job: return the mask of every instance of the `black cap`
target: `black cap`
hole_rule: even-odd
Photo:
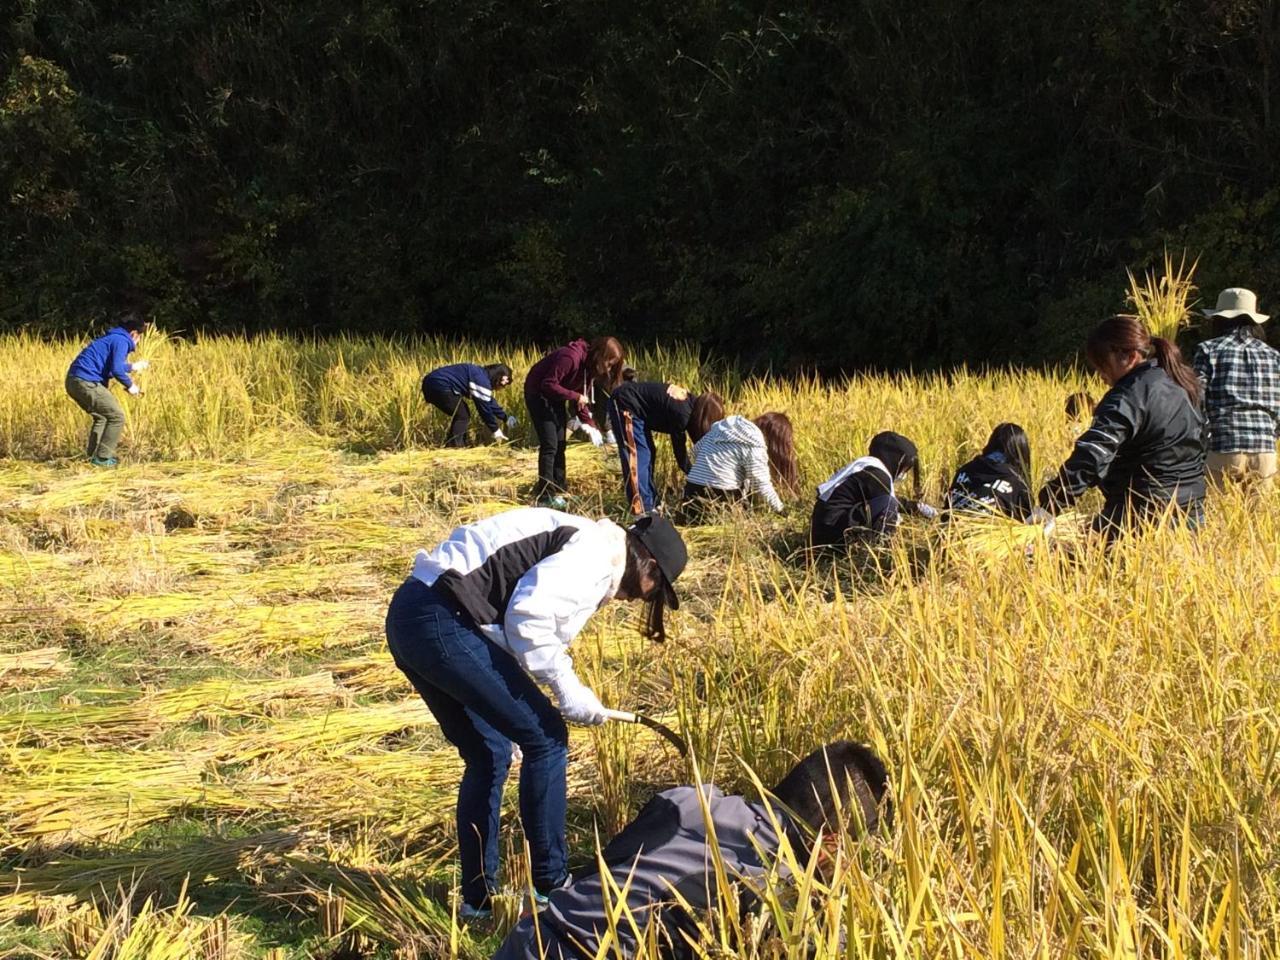
[[[686,545],[676,528],[664,517],[658,514],[648,514],[627,528],[627,532],[634,537],[654,556],[662,575],[664,592],[667,606],[674,610],[678,609],[679,603],[672,585],[686,566],[688,555]]]

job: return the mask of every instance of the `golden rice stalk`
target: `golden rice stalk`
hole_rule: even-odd
[[[64,674],[71,669],[65,648],[57,647],[45,647],[11,654],[0,654],[0,677],[10,674],[28,674],[32,673],[55,674]],[[4,722],[0,715],[0,726]]]
[[[296,848],[304,837],[292,831],[271,831],[241,838],[208,838],[173,849],[127,849],[92,857],[61,857],[30,867],[20,867],[0,874],[0,898],[18,895],[73,895],[83,898],[123,885],[130,887],[144,883],[151,888],[170,889],[184,882],[199,884],[235,877],[260,870],[275,858]]]
[[[1142,321],[1153,336],[1175,341],[1179,330],[1188,323],[1191,309],[1195,302],[1196,287],[1192,280],[1198,264],[1198,258],[1188,266],[1185,250],[1176,268],[1167,249],[1163,257],[1163,271],[1158,277],[1155,268],[1148,270],[1140,279],[1132,271],[1126,270],[1129,282],[1127,300],[1134,309],[1136,317]]]
[[[86,938],[82,932],[65,944],[68,951],[87,960],[231,960],[243,952],[243,937],[232,931],[231,920],[224,914],[210,919],[192,915],[192,904],[187,895],[187,886],[182,884],[176,905],[161,910],[151,896],[136,908],[133,890],[121,890],[112,898],[119,900],[106,917],[101,917],[102,907],[95,905],[87,910],[98,914],[101,924],[96,939],[84,950]],[[92,917],[86,929],[93,930]]]
[[[415,946],[423,956],[454,956],[462,960],[479,960],[487,954],[465,928],[459,929],[455,917],[430,886],[412,878],[394,876],[379,870],[358,870],[330,862],[291,856],[289,862],[301,887],[320,906],[341,897],[346,929],[404,950]]]
[[[281,784],[257,782],[227,784],[209,778],[210,754],[197,751],[175,752],[92,749],[47,749],[11,748],[0,754],[0,848],[23,846],[35,839],[81,841],[122,837],[147,824],[167,819],[185,809],[205,809],[233,815],[271,808],[289,794]]]
[[[393,734],[434,723],[434,719],[420,700],[414,700],[336,710],[323,714],[284,721],[266,729],[228,738],[216,748],[218,759],[231,763],[245,763],[270,757],[273,761],[328,751],[349,752],[359,745],[366,745]]]
[[[1083,514],[1076,512],[1065,513],[1055,518],[1051,525],[1020,522],[999,513],[983,514],[974,512],[956,515],[949,525],[947,543],[949,549],[982,562],[1001,564],[1014,559],[1031,556],[1053,543],[1062,544],[1076,543],[1084,538],[1087,522]]]
[[[70,739],[81,741],[128,741],[145,739],[164,729],[185,723],[200,715],[215,714],[222,716],[243,715],[264,704],[285,700],[307,703],[318,703],[333,699],[337,693],[332,674],[323,671],[305,676],[255,682],[216,678],[173,690],[161,691],[127,703],[83,706],[67,709],[0,713],[0,734],[16,741],[35,740],[46,743]]]
[[[387,653],[351,658],[329,666],[329,668],[336,679],[342,686],[364,694],[384,696],[405,693],[408,681]]]

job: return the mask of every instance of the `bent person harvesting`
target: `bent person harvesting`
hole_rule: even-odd
[[[110,389],[110,381],[115,378],[130,395],[138,396],[142,392],[130,374],[148,368],[148,361],[139,359],[130,363],[127,358],[134,350],[147,326],[145,319],[133,314],[125,314],[118,325],[86,346],[78,355],[69,368],[65,383],[66,393],[92,418],[86,453],[94,466],[113,467],[117,465],[117,448],[125,423],[124,409]]]
[[[663,608],[679,606],[672,584],[686,565],[687,552],[678,531],[661,517],[645,517],[625,529],[606,519],[597,521],[543,508],[521,508],[457,528],[436,549],[418,551],[412,573],[396,591],[385,619],[388,644],[396,664],[412,683],[465,763],[457,806],[463,918],[488,916],[499,865],[499,818],[503,790],[515,743],[523,750],[518,806],[530,856],[535,899],[542,899],[567,880],[566,810],[567,722],[596,726],[607,718],[599,698],[577,676],[568,647],[593,614],[611,599],[647,601],[646,635],[664,639]],[[558,710],[538,684],[546,684],[557,698]]]

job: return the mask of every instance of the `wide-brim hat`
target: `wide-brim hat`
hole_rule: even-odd
[[[667,519],[659,514],[650,514],[640,518],[627,529],[628,533],[636,538],[655,558],[663,579],[663,586],[666,603],[672,610],[678,610],[679,601],[672,585],[686,566],[688,557],[687,547],[678,531]]]
[[[1221,317],[1232,319],[1242,316],[1247,316],[1255,323],[1264,323],[1270,316],[1257,313],[1257,298],[1255,293],[1245,288],[1227,288],[1220,293],[1215,308],[1203,310],[1204,315],[1210,318]]]

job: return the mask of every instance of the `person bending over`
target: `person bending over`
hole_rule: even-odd
[[[624,491],[632,513],[636,516],[651,512],[660,504],[654,476],[655,449],[653,435],[654,431],[668,434],[671,438],[673,454],[681,470],[687,475],[692,467],[685,438],[695,444],[706,434],[711,425],[724,417],[723,403],[717,394],[710,392],[695,396],[679,385],[659,382],[624,381],[612,393],[608,402],[608,413],[622,468]]]
[[[819,486],[811,519],[810,542],[813,547],[829,547],[859,542],[873,543],[884,539],[896,531],[903,506],[895,487],[910,473],[919,489],[919,461],[916,445],[904,436],[887,430],[872,438],[867,456],[852,461]],[[935,509],[911,500],[911,505],[925,516],[936,515]]]
[[[784,503],[776,488],[781,486],[788,495],[794,495],[798,488],[798,469],[795,455],[792,423],[784,412],[769,412],[753,420],[736,415],[726,417],[713,424],[694,447],[694,462],[685,486],[682,509],[686,516],[695,521],[701,517],[710,502],[734,500],[757,494],[776,512],[784,512]]]
[[[1030,463],[1029,437],[1021,426],[1011,423],[1002,423],[993,430],[982,453],[959,468],[946,494],[945,506],[951,516],[956,513],[971,513],[983,515],[999,514],[1024,522],[1028,520],[1035,505],[1029,481]]]
[[[499,866],[499,815],[513,743],[522,749],[519,798],[520,817],[529,847],[536,896],[544,896],[567,880],[566,810],[567,722],[594,726],[606,720],[602,703],[576,674],[568,648],[593,614],[611,599],[647,602],[646,636],[664,639],[663,610],[679,606],[672,584],[686,565],[687,553],[679,533],[661,516],[645,517],[625,529],[604,518],[599,521],[541,508],[519,508],[457,528],[436,548],[417,552],[411,574],[393,595],[386,618],[386,636],[392,657],[435,717],[445,738],[456,747],[465,765],[456,805],[464,917],[487,916]],[[558,710],[538,685],[545,684],[557,698]]]
[[[471,398],[481,419],[497,441],[507,440],[501,426],[513,429],[518,421],[505,411],[495,398],[495,391],[507,387],[512,381],[512,369],[503,362],[482,366],[472,363],[458,363],[437,368],[425,376],[422,383],[422,391],[425,401],[445,413],[450,419],[445,445],[448,449],[466,447],[470,416],[467,400]]]
[[[148,325],[145,319],[133,313],[126,313],[119,324],[86,346],[75,358],[68,371],[65,381],[66,393],[92,418],[86,453],[94,466],[111,468],[117,465],[117,448],[125,423],[124,408],[109,388],[112,378],[120,383],[131,396],[138,396],[142,391],[131,377],[131,373],[143,371],[150,365],[148,361],[139,358],[129,363],[127,358],[135,349]]]
[[[601,939],[609,927],[606,916],[614,891],[626,889],[626,906],[642,932],[653,924],[661,957],[692,956],[690,941],[697,941],[696,926],[686,907],[701,913],[724,902],[708,847],[716,843],[728,880],[758,882],[775,866],[784,833],[801,864],[815,843],[828,843],[840,830],[855,838],[876,829],[890,814],[885,766],[870,748],[850,741],[835,741],[806,756],[772,790],[768,801],[723,794],[713,787],[678,786],[656,795],[602,851],[598,861],[573,877],[568,885],[551,893],[544,911],[522,918],[497,951],[492,960],[588,960],[599,955]],[[635,956],[638,946],[632,925],[625,918],[616,924],[617,940],[609,944],[604,955],[615,959]],[[600,872],[602,860],[609,879]]]

